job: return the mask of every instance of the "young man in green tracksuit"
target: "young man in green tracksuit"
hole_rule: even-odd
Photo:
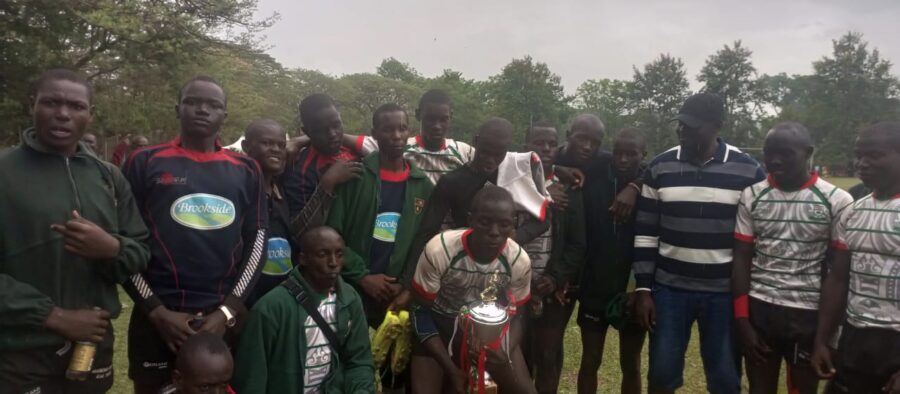
[[[374,367],[369,341],[367,325],[361,324],[364,313],[359,294],[339,276],[346,258],[344,241],[335,230],[323,225],[309,230],[300,237],[301,249],[299,263],[291,272],[285,284],[299,287],[315,304],[323,322],[328,323],[339,343],[331,344],[323,330],[299,303],[287,286],[280,285],[262,297],[251,310],[237,347],[233,383],[236,392],[252,394],[303,393],[375,393]]]
[[[433,186],[424,173],[403,156],[409,132],[407,113],[395,104],[384,104],[374,112],[372,134],[378,143],[380,150],[363,158],[364,171],[360,178],[344,184],[338,189],[326,223],[341,233],[348,247],[342,276],[360,292],[366,312],[366,317],[370,326],[377,327],[383,320],[387,310],[405,309],[411,298],[409,291],[405,289],[399,277],[403,274],[409,251],[420,221],[425,204],[431,193]],[[403,381],[384,377],[381,382]]]
[[[141,219],[128,183],[117,167],[98,158],[80,140],[93,115],[91,87],[84,78],[69,70],[49,70],[35,81],[32,99],[33,127],[22,132],[22,144],[0,153],[0,318],[0,392],[57,394],[65,392],[104,393],[112,386],[113,331],[109,320],[117,317],[121,309],[116,285],[146,267],[150,252],[145,243],[149,233]],[[76,342],[94,342],[97,349],[85,381],[66,380],[65,376]]]

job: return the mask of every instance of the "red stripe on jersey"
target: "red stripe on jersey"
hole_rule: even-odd
[[[753,243],[754,241],[754,236],[750,235],[743,234],[736,232],[734,234],[734,238],[737,240],[749,243]]]
[[[420,296],[429,301],[433,301],[437,298],[437,293],[433,293],[429,292],[420,284],[413,280],[412,285],[413,288]]]

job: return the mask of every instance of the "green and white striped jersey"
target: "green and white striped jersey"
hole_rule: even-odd
[[[755,251],[752,263],[750,281],[751,285],[750,296],[776,305],[811,310],[818,309],[823,266],[833,230],[842,213],[853,201],[852,196],[814,174],[799,190],[789,191],[779,189],[772,176],[747,188],[741,193],[735,229],[735,239],[754,243]]]
[[[474,155],[475,149],[466,143],[447,138],[439,151],[430,151],[425,148],[420,135],[410,137],[407,142],[405,157],[416,165],[419,169],[423,171],[432,183],[436,184],[440,177],[470,161]],[[357,141],[357,151],[366,155],[378,150],[378,144],[372,136],[360,136]]]
[[[323,393],[322,383],[329,373],[331,366],[332,350],[325,335],[311,316],[307,316],[304,325],[304,333],[306,340],[306,355],[304,359],[304,394],[316,394]],[[319,312],[327,323],[331,326],[332,330],[336,330],[336,294],[332,292],[327,298],[323,299],[318,308]]]
[[[851,254],[851,264],[847,310],[847,318],[849,323],[857,327],[866,328],[881,328],[900,331],[900,195],[881,200],[869,195],[855,202],[845,211],[836,227],[834,236],[837,246],[847,248]]]

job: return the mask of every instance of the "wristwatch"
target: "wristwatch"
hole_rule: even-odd
[[[222,304],[219,308],[220,311],[222,311],[226,318],[225,326],[229,328],[235,327],[236,321],[235,317],[230,308]]]

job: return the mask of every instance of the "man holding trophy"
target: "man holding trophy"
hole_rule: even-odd
[[[453,388],[451,392],[462,393],[468,388],[475,392],[484,392],[486,371],[497,384],[502,392],[535,393],[520,348],[522,334],[521,317],[516,314],[516,308],[525,304],[530,299],[531,266],[529,258],[522,248],[508,237],[515,232],[515,206],[509,193],[500,187],[486,186],[475,195],[469,216],[469,228],[445,231],[429,241],[418,263],[412,283],[417,295],[420,306],[429,310],[438,334],[427,342],[433,347],[441,350],[429,352],[441,368],[444,376],[421,380],[435,385],[429,392],[439,392]],[[417,331],[431,329],[417,325]]]

